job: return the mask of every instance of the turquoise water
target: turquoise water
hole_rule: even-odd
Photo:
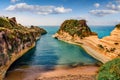
[[[55,34],[59,27],[55,26],[57,27],[42,27],[45,28],[47,30],[48,34],[42,36],[41,39],[36,42],[36,47],[35,47],[28,52],[23,56],[12,64],[6,75],[6,76],[5,80],[35,80],[38,76],[39,75],[45,72],[52,71],[56,69],[56,66],[60,68],[64,68],[65,66],[65,69],[73,68],[73,65],[78,66],[85,65],[89,65],[94,64],[98,61],[96,60],[90,56],[79,46],[74,45],[66,43],[62,41],[57,40],[53,38],[52,37],[53,34]],[[99,26],[97,27],[91,26],[92,31],[97,32],[99,36],[99,38],[101,38],[105,36],[108,36],[114,27],[110,26]]]
[[[114,28],[114,26],[90,26],[90,27],[93,32],[97,32],[98,33],[98,37],[101,38],[105,37],[106,36],[110,35],[110,33]]]
[[[19,67],[20,66],[25,66],[23,65],[32,66],[38,65],[36,66],[41,66],[47,69],[50,69],[56,66],[57,64],[57,66],[62,65],[62,66],[66,65],[81,64],[79,65],[84,64],[93,64],[97,62],[97,60],[96,60],[87,54],[81,47],[74,45],[66,43],[62,41],[57,40],[53,38],[52,37],[53,34],[55,34],[59,27],[54,27],[56,26],[52,27],[42,27],[47,30],[48,33],[46,35],[42,36],[40,40],[37,41],[36,45],[37,46],[28,52],[22,57],[15,62],[11,67],[13,69],[15,69]],[[91,27],[92,31],[98,32],[99,38],[101,38],[105,36],[108,36],[112,30],[114,28],[111,26],[103,26],[105,27],[101,26],[102,27],[98,26],[100,27]]]

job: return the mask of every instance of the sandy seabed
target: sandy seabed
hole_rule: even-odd
[[[12,71],[8,72],[8,73],[5,79],[3,80],[96,80],[96,77],[99,67],[95,66],[80,66],[76,67],[71,67],[73,68],[67,67],[57,67],[52,70],[46,71],[45,72],[42,68],[38,67],[26,67]]]

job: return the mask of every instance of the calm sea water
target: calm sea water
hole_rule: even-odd
[[[10,69],[12,70],[10,71],[17,69],[19,69],[19,67],[24,66],[29,66],[27,67],[35,66],[44,67],[44,68],[49,70],[50,69],[51,69],[56,66],[62,66],[78,64],[93,64],[97,62],[97,60],[96,60],[87,54],[81,47],[74,45],[66,43],[62,41],[57,40],[53,38],[52,39],[52,35],[56,33],[56,31],[60,28],[56,26],[52,27],[48,26],[49,27],[42,27],[47,30],[48,33],[46,35],[42,36],[40,40],[37,41],[36,46],[19,59],[12,65]],[[101,38],[105,36],[108,36],[113,29],[115,27],[111,26],[100,26],[94,27],[96,26],[91,26],[92,31],[97,32],[99,36],[99,38]]]
[[[110,35],[110,33],[114,28],[114,26],[90,26],[90,27],[93,32],[97,32],[98,33],[98,37],[101,38],[105,37],[106,36]]]

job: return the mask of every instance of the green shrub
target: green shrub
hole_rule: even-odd
[[[13,52],[14,53],[16,53],[22,48],[19,46],[23,45],[23,48],[22,49],[26,48],[25,47],[24,45],[29,42],[31,44],[35,42],[37,37],[40,37],[38,36],[48,33],[42,28],[40,28],[36,26],[32,26],[31,28],[26,27],[20,24],[17,24],[16,19],[14,22],[13,18],[4,17],[0,17],[0,31],[1,35],[3,38],[2,40],[1,38],[1,43],[4,42],[6,43],[6,46],[5,47],[1,45],[0,48],[0,68],[3,64],[4,66],[7,62],[7,61],[11,60]],[[6,53],[2,53],[4,52],[4,49]]]
[[[115,27],[119,29],[120,29],[120,24],[117,24]]]
[[[99,44],[98,43],[98,47],[102,49],[104,49],[103,45]]]
[[[106,63],[100,68],[97,78],[97,80],[120,80],[120,58],[117,58],[113,60]]]
[[[0,17],[0,27],[3,27],[12,28],[12,26],[9,22],[9,20],[5,17]]]
[[[77,35],[82,38],[87,36],[92,35],[92,33],[89,27],[87,26],[86,21],[87,20],[77,20],[71,19],[69,20],[65,20],[62,24],[58,32],[59,33],[61,31],[67,32],[68,33],[72,36]]]

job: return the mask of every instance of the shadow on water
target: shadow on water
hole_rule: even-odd
[[[42,52],[38,49],[40,48],[41,50],[40,44],[41,44],[41,40],[39,40],[36,42],[36,46],[29,51],[17,60],[12,64],[8,70],[8,71],[16,69],[20,67],[21,66],[26,66],[24,65],[28,66],[32,66],[36,65],[43,66],[44,70],[49,70],[54,69],[54,66],[58,64],[57,62],[59,58],[58,59],[58,55],[56,55],[54,49],[50,48],[52,49],[46,50],[46,48],[43,54],[43,52],[41,53]],[[41,45],[42,46],[45,46],[43,45],[45,44]],[[48,45],[47,45],[48,47],[50,46]],[[43,43],[45,43],[44,41]],[[51,45],[50,47],[52,47]],[[44,38],[44,35],[43,36]],[[45,45],[46,47],[46,44]]]
[[[6,76],[4,80],[27,80],[25,79],[33,80],[39,75],[44,72],[51,71],[49,70],[54,70],[55,68],[56,63],[57,65],[58,56],[54,54],[54,50],[51,49],[51,51],[47,53],[44,53],[42,56],[41,53],[37,53],[40,51],[36,50],[36,47],[35,47],[33,48],[29,51],[23,56],[17,60],[11,65],[6,74]],[[38,47],[40,46],[35,45]],[[38,43],[39,45],[39,40]],[[51,53],[53,54],[48,54]]]
[[[27,62],[32,60],[29,59],[31,59],[35,52],[36,48],[35,46],[34,48],[33,48],[21,57],[12,64],[8,70],[9,71],[14,69],[20,66],[27,65],[28,65]]]

